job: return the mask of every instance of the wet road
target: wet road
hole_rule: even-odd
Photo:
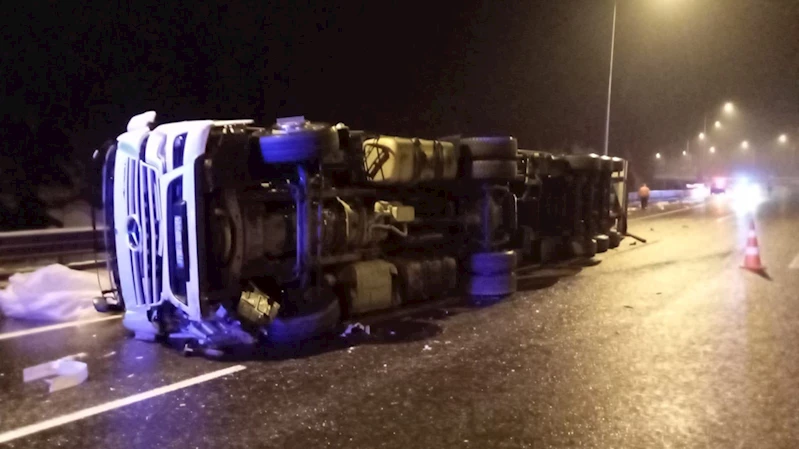
[[[631,216],[630,231],[648,239],[647,245],[624,240],[620,249],[598,256],[599,265],[588,267],[570,265],[525,273],[521,293],[509,300],[482,308],[447,302],[372,322],[373,337],[365,342],[337,338],[297,350],[295,359],[276,353],[253,360],[212,361],[181,356],[177,351],[128,338],[116,320],[4,339],[2,333],[23,328],[19,323],[4,322],[0,328],[0,441],[11,447],[144,447],[407,448],[411,447],[542,448],[546,447],[647,448],[689,447],[732,448],[785,448],[799,445],[799,234],[799,193],[782,191],[760,206],[756,220],[762,256],[771,280],[740,269],[749,221],[733,212],[731,199],[717,197],[699,206],[676,206]],[[22,368],[81,351],[89,365],[91,379],[77,387],[48,395],[43,383],[22,384]],[[231,367],[240,371],[213,378],[196,377]],[[152,397],[134,396],[153,391]],[[178,384],[191,378],[193,385]]]

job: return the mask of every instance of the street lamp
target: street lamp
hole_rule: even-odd
[[[709,150],[710,153],[713,154],[716,152],[716,148],[713,146],[711,146]]]
[[[617,12],[617,3],[615,0],[614,2],[611,45],[609,70],[607,102],[606,119],[605,133],[604,150],[604,155],[608,155],[609,136],[611,101],[612,87],[613,67],[615,47],[616,26]]]
[[[657,152],[655,156],[656,158],[657,159],[661,159],[661,155],[658,151],[658,154]]]
[[[683,150],[682,153],[683,156],[687,156],[687,151],[685,150]]]
[[[786,134],[781,134],[779,137],[779,142],[783,144],[787,143],[788,138]]]
[[[705,136],[706,137],[704,132],[700,132],[699,135],[699,140],[705,140]]]
[[[726,102],[724,106],[724,112],[730,114],[734,112],[734,107],[733,103],[729,102]]]
[[[721,122],[720,121],[716,121],[714,125],[716,129],[720,129],[722,126]]]
[[[745,150],[749,148],[749,144],[748,141],[744,140],[741,144],[741,148]]]

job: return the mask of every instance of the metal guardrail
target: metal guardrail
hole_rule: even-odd
[[[650,200],[670,200],[677,199],[686,198],[690,197],[690,190],[650,190]],[[635,201],[639,200],[637,192],[629,192],[628,197],[629,201]]]
[[[5,232],[0,233],[0,262],[53,257],[57,257],[86,254],[94,254],[96,244],[98,251],[104,251],[103,233],[106,228],[98,228],[94,230],[90,227],[82,227],[80,228],[67,228]]]

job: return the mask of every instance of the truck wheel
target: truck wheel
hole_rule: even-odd
[[[587,238],[585,242],[586,246],[586,252],[585,256],[588,257],[594,257],[597,253],[598,245],[596,240],[592,238],[588,239]]]
[[[95,310],[100,313],[108,313],[112,311],[105,297],[101,296],[93,298],[92,302]]]
[[[498,136],[496,137],[472,137],[464,138],[460,140],[461,147],[471,160],[515,160],[518,149],[518,142],[516,138],[509,136]]]
[[[108,298],[104,296],[100,296],[92,298],[93,305],[95,310],[100,313],[108,313],[119,312],[124,311],[124,305],[121,301],[115,304],[113,303],[109,303]]]
[[[617,248],[621,243],[622,238],[621,234],[615,231],[610,231],[609,236],[609,247],[612,248]]]
[[[516,251],[510,250],[509,251],[476,253],[471,255],[468,262],[468,268],[471,273],[482,275],[491,275],[511,273],[516,269],[518,260]]]
[[[412,260],[406,260],[399,259],[390,261],[396,266],[399,283],[399,290],[402,303],[409,303],[422,301],[426,299],[425,294],[425,290],[424,275],[421,262]]]
[[[473,275],[469,277],[467,289],[469,295],[477,297],[498,297],[510,295],[517,291],[517,277],[515,273],[506,273],[495,275]]]
[[[260,137],[259,141],[262,158],[266,163],[296,163],[317,160],[324,154],[338,150],[339,146],[338,134],[335,129],[323,124],[309,123],[305,127],[283,133],[272,133]]]
[[[540,261],[543,265],[553,261],[557,259],[558,251],[560,247],[560,239],[552,237],[544,237],[540,242]]]
[[[602,171],[608,172],[612,172],[613,170],[614,164],[612,160],[608,157],[604,156],[600,158],[600,166]]]
[[[477,180],[511,181],[516,179],[517,173],[517,162],[506,160],[476,160],[471,165],[471,178]]]
[[[582,155],[566,155],[564,157],[569,164],[573,170],[600,170],[602,165],[601,159],[598,157],[594,157]]]
[[[610,246],[609,236],[600,234],[593,237],[593,238],[597,243],[597,248],[596,253],[602,253],[607,252]]]
[[[341,310],[338,300],[333,299],[324,307],[320,310],[302,315],[282,316],[278,315],[270,324],[267,329],[267,339],[271,342],[280,344],[301,341],[332,331],[339,322],[341,317]]]
[[[571,253],[573,257],[585,257],[590,258],[596,255],[597,251],[597,243],[595,239],[573,238],[570,242]]]

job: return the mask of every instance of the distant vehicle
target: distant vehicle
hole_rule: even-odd
[[[710,194],[718,194],[725,193],[727,189],[728,183],[728,179],[723,177],[715,177],[712,181],[710,189]]]

